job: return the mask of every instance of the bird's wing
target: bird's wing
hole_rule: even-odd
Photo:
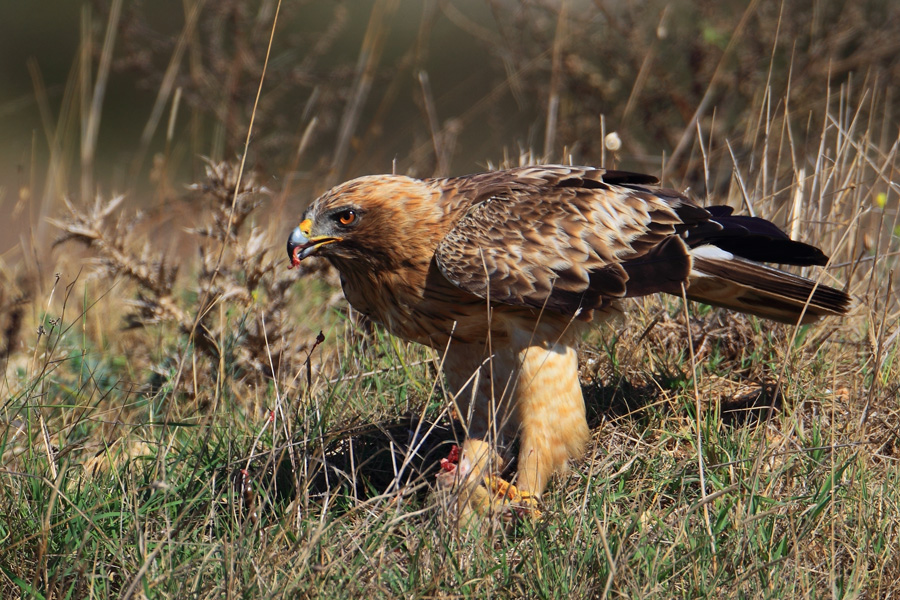
[[[676,192],[649,187],[657,181],[650,176],[569,166],[539,166],[444,181],[448,195],[467,206],[438,246],[435,256],[442,274],[457,287],[493,302],[549,309],[567,314],[602,306],[612,299],[664,291],[678,293],[690,273],[691,263],[686,244],[678,233],[688,228],[702,229],[711,215]]]

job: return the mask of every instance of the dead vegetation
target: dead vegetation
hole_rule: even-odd
[[[186,391],[213,376],[224,363],[230,367],[229,380],[249,385],[261,385],[281,369],[294,372],[315,339],[300,342],[292,333],[294,317],[288,305],[295,300],[292,290],[297,275],[286,271],[279,247],[273,250],[268,231],[248,224],[247,220],[272,194],[256,180],[254,173],[246,173],[239,183],[237,166],[225,163],[208,163],[205,181],[189,186],[193,203],[199,205],[203,218],[198,226],[184,229],[183,234],[194,240],[194,258],[189,258],[191,273],[179,275],[185,260],[161,254],[147,239],[135,239],[142,215],[121,210],[122,196],[105,202],[98,198],[93,205],[82,209],[66,201],[69,217],[53,222],[63,233],[54,243],[55,247],[78,241],[87,247],[98,272],[107,281],[126,279],[136,288],[136,296],[125,303],[131,308],[125,312],[119,326],[127,330],[161,325],[177,334],[199,351],[202,363],[191,366],[178,382],[177,390]],[[237,315],[221,319],[221,310],[225,308]],[[305,272],[314,272],[321,263],[303,267]],[[168,356],[168,360],[183,363],[184,356]]]

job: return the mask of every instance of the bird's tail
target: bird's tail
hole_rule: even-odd
[[[691,249],[692,267],[686,292],[688,298],[701,302],[731,309],[784,323],[811,323],[826,315],[842,315],[850,309],[851,297],[843,291],[740,257],[713,245],[701,245]]]

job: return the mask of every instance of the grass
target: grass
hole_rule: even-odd
[[[7,266],[0,270],[0,357],[0,597],[49,598],[317,597],[566,598],[578,597],[881,598],[900,593],[900,509],[900,342],[897,294],[897,140],[890,95],[877,78],[814,88],[811,76],[745,99],[722,101],[731,113],[719,123],[711,110],[677,135],[664,117],[654,116],[646,129],[622,132],[625,141],[660,135],[674,147],[684,135],[692,139],[679,164],[658,169],[698,187],[696,194],[764,216],[832,254],[830,268],[812,273],[828,285],[846,286],[857,302],[850,316],[796,329],[664,297],[631,302],[626,321],[597,327],[582,342],[580,366],[593,436],[587,455],[549,487],[541,520],[460,529],[448,520],[433,484],[438,462],[459,437],[432,351],[394,339],[345,307],[335,274],[325,264],[304,261],[301,274],[286,270],[282,243],[296,216],[283,197],[265,188],[264,172],[209,160],[170,222],[139,214],[128,202],[99,194],[96,201],[71,201],[51,212],[58,235],[53,269]],[[576,124],[580,71],[551,53],[523,66],[510,57],[508,86],[526,94],[538,80],[528,68],[575,69],[555,78],[559,143]],[[560,28],[559,13],[529,22],[529,35],[552,49],[559,35],[586,35],[577,19]],[[739,45],[698,59],[718,87],[729,74],[716,64],[749,64],[753,49]],[[428,118],[435,168],[450,165],[449,137]],[[622,103],[643,112],[659,90],[640,91],[637,83]],[[623,58],[623,64],[664,61],[654,46]],[[691,82],[672,91],[681,103],[702,105]],[[746,39],[771,16],[762,8],[740,34]],[[713,18],[702,24],[716,46],[723,24]],[[412,170],[423,168],[423,158],[412,151],[400,161]],[[808,34],[828,50],[835,41],[813,27]],[[789,36],[801,18],[793,13],[778,22]],[[775,46],[761,51],[778,79]],[[865,60],[872,47],[861,43],[853,56]],[[157,193],[176,194],[167,179]],[[807,68],[823,58],[798,57]],[[575,158],[597,162],[587,149]],[[793,112],[799,97],[808,113]],[[343,115],[349,123],[368,115]]]

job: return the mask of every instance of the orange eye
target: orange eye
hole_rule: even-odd
[[[356,215],[355,211],[351,210],[343,211],[339,216],[339,222],[343,225],[349,225],[353,223],[356,219]]]

